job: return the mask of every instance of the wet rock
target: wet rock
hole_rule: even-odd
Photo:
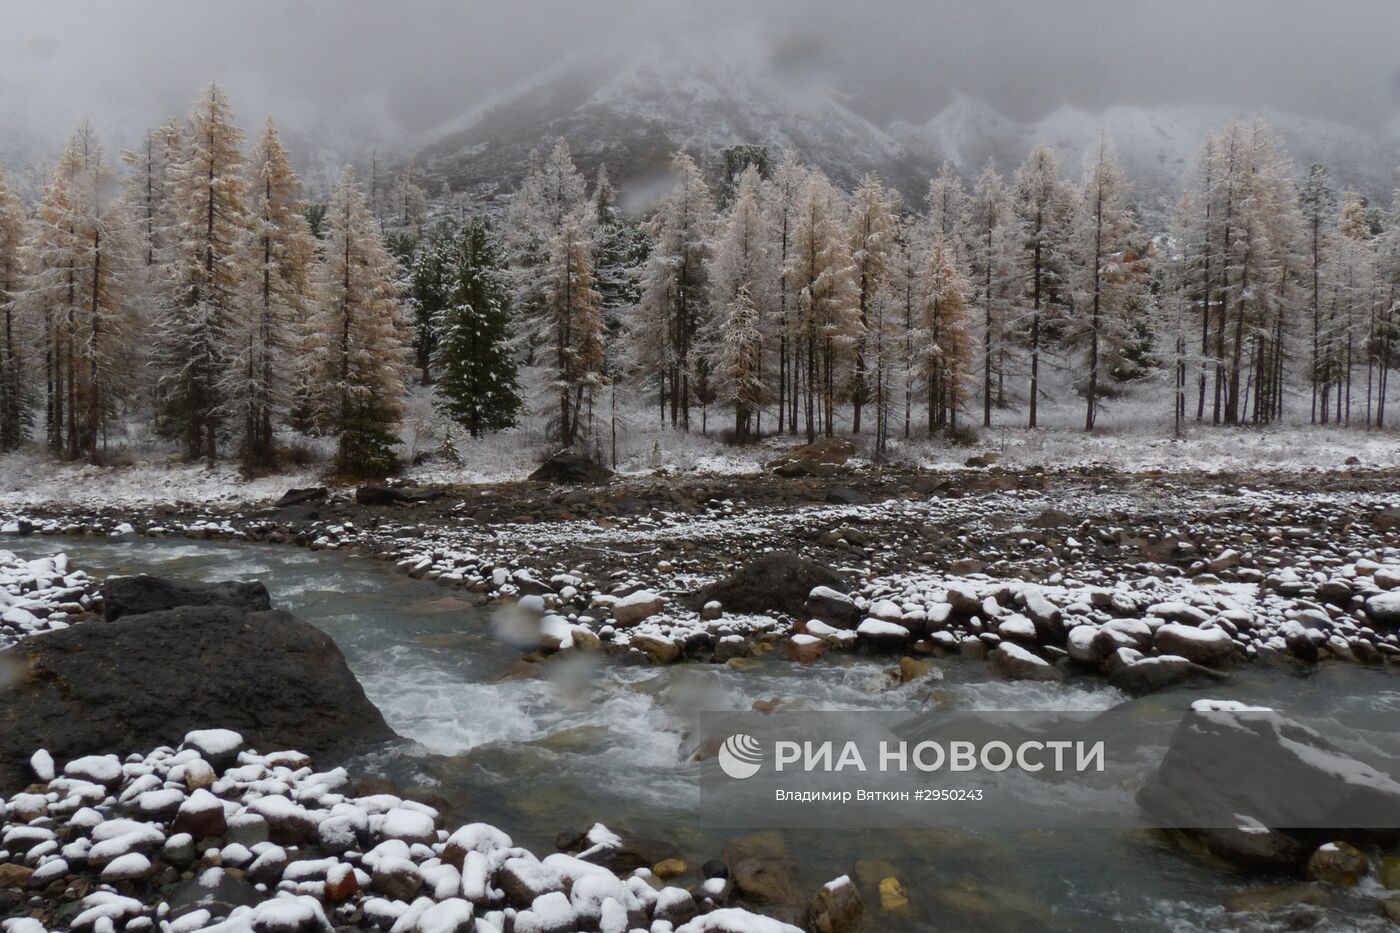
[[[1158,652],[1163,655],[1176,655],[1199,664],[1218,664],[1234,653],[1235,645],[1227,632],[1218,628],[1198,628],[1177,623],[1166,623],[1159,627],[1155,633],[1154,644]]]
[[[1063,673],[1055,666],[1018,645],[1004,641],[991,656],[992,664],[1000,675],[1010,680],[1055,681],[1063,680]]]
[[[187,834],[196,840],[214,837],[221,837],[229,830],[222,802],[207,790],[200,789],[195,791],[180,806],[171,828],[172,833]]]
[[[606,482],[614,475],[612,471],[584,455],[567,451],[562,451],[552,456],[541,464],[528,478],[533,481],[564,484],[595,483]]]
[[[1137,793],[1137,802],[1162,826],[1232,825],[1244,813],[1266,828],[1298,826],[1299,801],[1311,801],[1307,824],[1334,840],[1397,837],[1400,833],[1375,829],[1359,831],[1354,827],[1400,827],[1400,783],[1342,752],[1317,732],[1274,712],[1221,701],[1196,701],[1176,729],[1163,760]]]
[[[1367,598],[1365,605],[1365,611],[1367,616],[1373,623],[1390,628],[1400,627],[1400,589],[1391,589]]]
[[[826,586],[818,586],[811,590],[804,604],[804,614],[841,629],[852,629],[860,622],[861,613],[853,599],[844,593]]]
[[[1181,684],[1196,681],[1224,681],[1229,676],[1179,656],[1165,655],[1137,660],[1116,667],[1109,675],[1110,684],[1134,696],[1143,696]]]
[[[759,903],[792,906],[801,905],[802,899],[794,874],[795,865],[791,859],[783,856],[755,856],[738,857],[729,867],[731,879],[740,893],[745,897]]]
[[[631,645],[643,652],[653,664],[668,664],[676,660],[681,655],[681,648],[677,643],[667,638],[645,634],[632,637]]]
[[[808,923],[813,933],[856,933],[860,928],[864,911],[864,905],[858,888],[848,876],[843,875],[825,884],[817,893],[808,909]]]
[[[874,501],[874,497],[864,491],[847,487],[833,487],[827,490],[825,497],[828,503],[843,505],[867,505]]]
[[[614,618],[619,626],[633,626],[661,612],[664,607],[664,598],[651,590],[639,590],[617,600],[612,607]]]
[[[1326,890],[1319,885],[1310,883],[1293,883],[1258,887],[1228,897],[1224,904],[1225,910],[1230,913],[1253,912],[1273,912],[1301,906],[1327,907],[1333,900]]]
[[[698,605],[716,599],[730,612],[756,612],[781,611],[796,617],[804,616],[807,599],[815,587],[826,587],[839,591],[847,591],[849,586],[844,576],[827,567],[787,551],[774,551],[746,564],[729,576],[701,589],[696,599]]]
[[[1357,848],[1345,842],[1331,842],[1320,846],[1309,858],[1306,868],[1308,877],[1312,880],[1339,887],[1353,887],[1367,874],[1368,864],[1366,856]]]
[[[908,683],[926,676],[932,672],[934,666],[932,661],[924,659],[915,658],[906,656],[900,659],[898,671],[898,678],[901,683]]]
[[[1193,830],[1185,835],[1201,845],[1213,855],[1242,868],[1280,872],[1292,872],[1305,863],[1307,848],[1297,840],[1283,833],[1254,824],[1237,828]]]
[[[213,583],[172,580],[143,574],[129,577],[113,577],[104,582],[101,589],[104,621],[113,621],[126,616],[162,611],[187,606],[224,606],[251,612],[271,610],[270,596],[262,582],[246,582],[228,581]]]
[[[790,659],[799,663],[812,663],[822,658],[828,652],[829,644],[822,639],[811,635],[799,633],[791,636],[785,644],[785,652]]]
[[[21,787],[28,783],[28,758],[36,747],[45,747],[62,760],[118,748],[124,752],[166,744],[176,747],[189,732],[217,725],[234,729],[259,748],[299,748],[318,755],[396,737],[356,680],[332,639],[308,623],[282,611],[246,613],[222,606],[198,606],[132,616],[115,625],[82,625],[33,637],[0,654],[0,662],[21,673],[0,690],[0,786]]]

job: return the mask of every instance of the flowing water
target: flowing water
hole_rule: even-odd
[[[262,580],[277,604],[308,620],[333,636],[371,699],[412,747],[349,762],[352,775],[389,777],[401,786],[423,788],[446,802],[452,819],[492,821],[538,852],[552,851],[556,834],[602,822],[662,856],[675,854],[694,867],[736,840],[793,856],[805,890],[844,872],[869,880],[896,875],[910,894],[908,909],[887,912],[869,903],[877,930],[1145,930],[1286,929],[1285,923],[1224,913],[1222,898],[1257,882],[1193,862],[1150,832],[1118,830],[971,832],[958,830],[800,831],[726,831],[713,802],[697,791],[698,764],[685,715],[699,705],[740,710],[778,698],[791,710],[987,710],[1108,709],[1126,698],[1095,680],[1051,685],[993,682],[980,662],[940,661],[938,678],[898,685],[889,659],[851,654],[803,667],[772,657],[753,671],[698,664],[645,669],[591,656],[549,665],[549,678],[521,677],[513,670],[520,657],[489,610],[472,607],[457,590],[403,576],[388,563],[336,553],[265,545],[167,540],[9,539],[2,545],[29,558],[62,551],[94,577],[144,572],[176,578]],[[1245,670],[1209,693],[1294,711],[1400,710],[1400,678],[1354,665],[1329,665],[1306,677],[1262,669]],[[1368,882],[1321,915],[1319,929],[1386,928],[1373,912],[1377,892]]]

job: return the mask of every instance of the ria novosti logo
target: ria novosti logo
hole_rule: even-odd
[[[737,733],[728,737],[722,744],[718,754],[718,759],[721,769],[728,777],[738,780],[743,780],[754,776],[761,769],[763,760],[763,746],[759,740],[746,733]]]

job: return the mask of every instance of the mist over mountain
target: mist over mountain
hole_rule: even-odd
[[[828,75],[787,68],[771,57],[720,57],[652,44],[620,63],[614,56],[576,56],[409,141],[396,158],[411,161],[424,176],[479,201],[509,193],[523,173],[531,150],[547,151],[558,137],[567,138],[579,166],[590,176],[604,163],[635,209],[644,207],[663,179],[671,154],[684,148],[716,174],[722,148],[738,144],[765,145],[774,156],[789,148],[848,188],[869,171],[896,187],[910,204],[921,202],[928,179],[946,159],[966,178],[974,177],[989,160],[1009,174],[1035,144],[1051,145],[1070,174],[1077,174],[1083,155],[1103,130],[1115,140],[1142,209],[1157,212],[1175,198],[1205,137],[1238,117],[1257,117],[1275,127],[1302,173],[1313,163],[1327,164],[1340,184],[1355,186],[1370,198],[1388,201],[1400,156],[1397,139],[1348,125],[1269,108],[1242,109],[1220,105],[1117,105],[1096,111],[1063,104],[1037,120],[1019,121],[970,96],[958,94],[928,121],[880,120]]]

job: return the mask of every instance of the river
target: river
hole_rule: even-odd
[[[7,538],[2,546],[30,558],[62,551],[94,577],[143,572],[176,578],[262,580],[277,604],[305,618],[334,637],[369,696],[411,747],[347,763],[355,777],[381,776],[438,796],[450,805],[450,820],[493,822],[536,851],[550,851],[559,831],[579,832],[597,821],[697,867],[737,838],[793,857],[806,891],[839,874],[900,878],[910,898],[907,909],[885,912],[871,902],[872,930],[1268,930],[1293,928],[1290,921],[1224,912],[1221,903],[1230,894],[1260,882],[1193,861],[1154,834],[1132,830],[976,832],[958,830],[776,831],[723,830],[723,816],[696,790],[699,770],[683,715],[701,703],[740,711],[773,698],[799,710],[953,709],[976,710],[1109,709],[1127,698],[1092,678],[1057,685],[992,681],[984,664],[956,659],[938,663],[939,677],[898,684],[891,659],[853,653],[803,667],[773,656],[750,671],[710,665],[626,666],[597,655],[549,665],[550,678],[514,676],[520,654],[492,611],[472,606],[461,591],[406,577],[385,562],[334,552],[265,545],[161,539]],[[1332,663],[1306,675],[1261,669],[1244,670],[1209,693],[1293,711],[1400,710],[1400,679],[1384,670]],[[1377,892],[1370,880],[1315,915],[1321,930],[1387,929],[1388,922],[1373,914]],[[1185,694],[1155,698],[1154,702],[1181,704]]]

